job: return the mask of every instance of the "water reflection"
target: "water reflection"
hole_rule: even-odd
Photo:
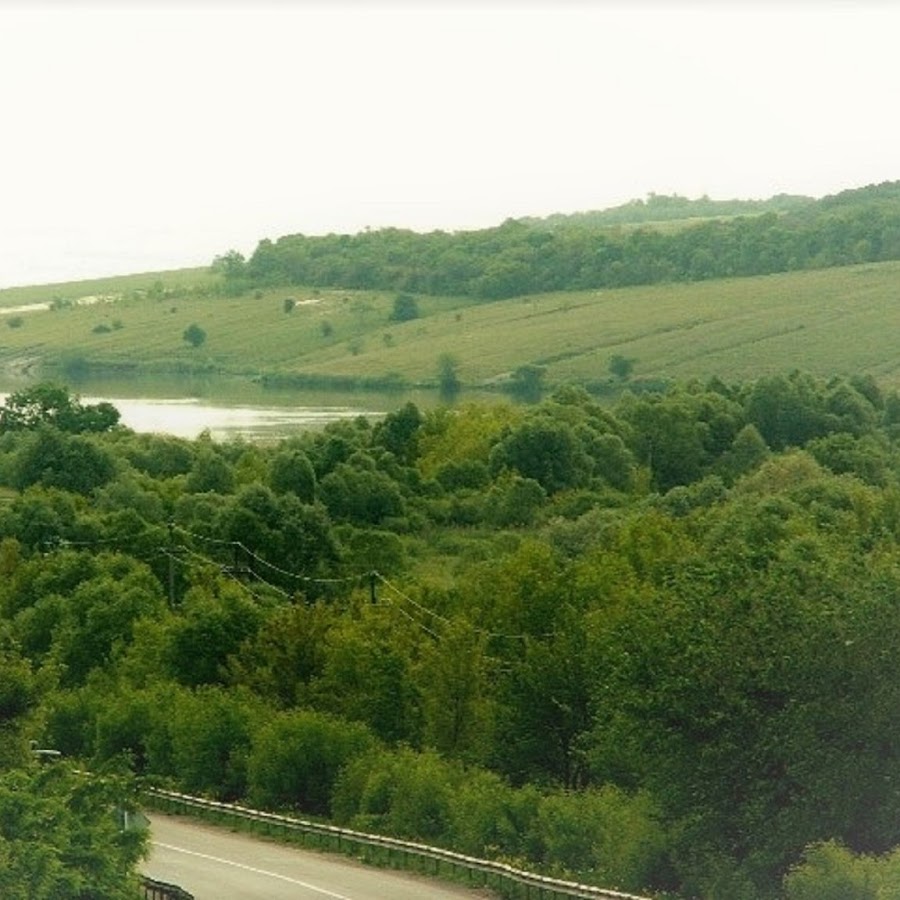
[[[215,376],[198,377],[156,376],[81,380],[67,388],[85,404],[109,401],[120,411],[122,424],[137,432],[157,432],[194,440],[205,430],[217,441],[243,438],[252,441],[276,441],[304,431],[323,428],[327,423],[363,416],[374,421],[412,401],[424,411],[442,403],[437,391],[415,390],[388,392],[272,389],[246,378]],[[37,381],[0,378],[0,403],[4,403],[9,394],[33,386]],[[471,391],[459,398],[463,402],[486,400],[496,402],[497,396]]]
[[[363,416],[375,421],[400,403],[379,403],[377,398],[298,396],[278,396],[267,399],[258,395],[248,396],[239,390],[233,393],[213,391],[214,396],[185,396],[175,389],[167,396],[156,393],[146,397],[134,391],[134,385],[121,384],[117,389],[110,385],[93,385],[90,393],[69,389],[86,406],[108,401],[119,410],[121,424],[137,432],[167,434],[193,440],[206,430],[214,440],[221,441],[242,438],[252,441],[277,441],[306,430],[319,429],[332,422]],[[0,404],[4,404],[10,393],[26,389],[29,385],[2,385],[6,390],[0,392]]]
[[[304,430],[321,428],[331,422],[361,416],[380,417],[383,413],[362,408],[340,406],[314,407],[268,407],[211,405],[195,398],[177,399],[125,399],[109,397],[82,397],[82,403],[91,404],[106,400],[119,409],[122,424],[137,432],[155,432],[193,439],[206,430],[215,440],[225,440],[242,437],[252,441],[274,441]]]

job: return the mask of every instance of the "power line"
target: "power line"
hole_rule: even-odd
[[[398,588],[377,571],[373,571],[372,575],[393,592],[408,602],[420,611],[436,619],[445,625],[451,625],[451,621],[439,613],[414,600]],[[549,634],[538,635],[498,633],[473,626],[472,631],[476,634],[489,638],[497,639],[526,640],[535,637],[551,637]]]
[[[435,611],[428,608],[414,600],[403,592],[377,571],[370,573],[383,584],[396,594],[409,603],[419,611],[431,616],[446,625],[450,625],[450,621],[440,614]]]
[[[288,570],[263,558],[240,541],[213,538],[193,532],[180,526],[172,524],[173,529],[178,532],[194,539],[242,551],[249,559],[285,577],[300,582],[319,584],[335,584],[357,582],[368,577],[370,573],[366,572],[347,576],[326,578],[313,576]],[[256,577],[262,579],[257,573],[253,573]]]
[[[195,541],[243,552],[251,562],[299,584],[316,585],[361,584],[369,580],[372,602],[377,602],[375,587],[376,582],[434,623],[447,627],[452,624],[450,619],[416,600],[377,570],[370,570],[340,577],[318,577],[292,571],[270,562],[257,554],[240,541],[217,538],[195,532],[171,522],[169,522],[169,546],[157,548],[157,554],[166,557],[170,565],[169,588],[170,603],[174,604],[174,576],[172,567],[176,562],[185,567],[189,564],[175,551],[180,551],[202,562],[243,587],[257,600],[262,600],[237,577],[239,573],[251,576],[275,593],[286,599],[293,599],[293,594],[263,577],[251,564],[242,570],[237,566],[217,561],[183,544],[175,546],[173,542],[176,533]],[[488,639],[503,640],[526,640],[536,638],[549,638],[550,634],[535,635],[497,632],[474,626],[472,632]],[[55,542],[52,549],[61,549],[67,546],[87,548],[125,543],[124,537],[77,542],[61,539]],[[441,637],[434,627],[421,622],[388,597],[384,599],[405,618],[437,640]],[[153,530],[147,529],[143,536],[151,535]]]
[[[187,547],[182,546],[181,549],[192,557],[199,559],[217,570],[222,574],[230,578],[234,581],[246,587],[229,567],[219,563]],[[291,595],[279,587],[270,583],[251,570],[247,570],[259,581],[264,584],[272,590],[287,599],[291,599]]]

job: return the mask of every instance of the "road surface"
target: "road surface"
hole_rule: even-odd
[[[181,886],[198,900],[464,900],[484,899],[495,895],[486,892],[458,887],[412,874],[367,867],[343,856],[313,852],[181,818],[151,814],[151,852],[142,872],[151,878]]]

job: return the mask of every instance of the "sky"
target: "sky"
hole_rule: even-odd
[[[424,231],[481,229],[514,217],[609,208],[649,193],[753,199],[787,193],[817,196],[900,178],[900,71],[896,51],[900,5],[890,2],[733,2],[518,0],[357,0],[269,0],[118,2],[0,0],[0,287],[208,264],[232,248],[250,256],[260,239],[299,233],[312,235],[395,226]]]

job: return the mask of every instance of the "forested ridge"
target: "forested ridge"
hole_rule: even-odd
[[[867,377],[822,381],[797,371],[740,384],[690,382],[602,407],[580,388],[563,387],[535,406],[474,405],[423,412],[410,403],[379,421],[354,420],[268,446],[131,433],[108,404],[85,405],[58,386],[42,385],[12,395],[0,412],[0,669],[0,869],[3,897],[80,898],[97,860],[78,847],[44,865],[68,832],[102,821],[90,844],[107,862],[91,897],[124,897],[141,841],[116,835],[102,804],[128,801],[127,778],[150,778],[190,791],[434,843],[612,887],[679,898],[895,898],[900,874],[900,674],[900,398]],[[61,751],[65,760],[34,772],[28,741]],[[53,837],[36,827],[53,804],[69,811]],[[71,770],[116,774],[95,788]]]
[[[232,250],[214,262],[232,292],[278,285],[310,285],[348,289],[396,290],[490,300],[553,291],[569,291],[758,275],[900,259],[900,181],[844,191],[818,200],[783,195],[764,202],[692,200],[657,195],[606,211],[535,219],[508,220],[498,227],[474,231],[420,233],[394,228],[312,237],[300,234],[261,240],[249,260]]]

